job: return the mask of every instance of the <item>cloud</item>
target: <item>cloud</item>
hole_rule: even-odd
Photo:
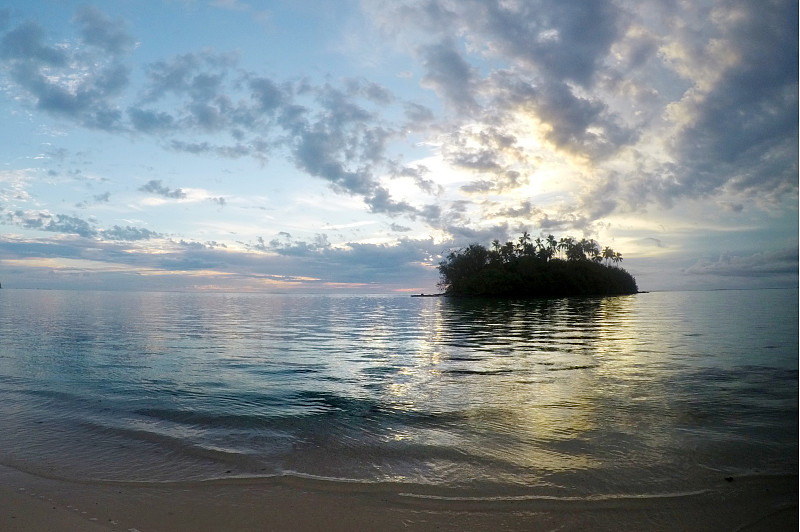
[[[129,86],[129,69],[122,61],[122,54],[130,50],[132,42],[121,23],[112,22],[94,8],[86,7],[78,10],[73,22],[79,25],[80,41],[88,47],[52,46],[45,43],[46,34],[40,26],[32,22],[25,22],[5,33],[0,41],[0,67],[7,72],[11,80],[24,90],[38,108],[58,116],[73,119],[87,128],[110,130],[120,129],[122,116],[116,105],[115,99]]]
[[[15,171],[4,171],[0,172],[0,183],[3,183],[0,187],[0,213],[2,213],[3,204],[6,203],[10,204],[18,201],[25,202],[30,200],[31,196],[27,190],[31,177],[28,170],[19,170]]]
[[[177,199],[185,199],[188,195],[181,189],[171,189],[163,185],[161,180],[152,180],[139,188],[140,191],[147,192],[162,196],[166,198]]]
[[[91,200],[87,200],[77,203],[75,206],[79,208],[87,208],[90,204],[108,203],[110,199],[111,193],[106,191],[105,193],[94,195]]]
[[[453,42],[448,40],[443,42],[421,48],[419,52],[423,59],[423,66],[426,71],[422,79],[422,84],[435,90],[452,108],[454,113],[472,113],[479,107],[473,96],[475,80],[475,73],[473,67],[462,58],[461,54],[457,51]]]
[[[248,85],[251,91],[251,97],[257,105],[260,110],[265,112],[270,113],[278,109],[285,104],[291,99],[291,94],[287,94],[287,89],[279,87],[274,81],[268,78],[260,76],[254,76],[247,80]]]
[[[42,65],[53,67],[60,67],[66,65],[69,56],[62,48],[47,46],[44,42],[45,32],[40,26],[32,22],[26,22],[5,34],[0,42],[0,57],[9,62],[18,69],[18,75],[23,76],[26,70]]]
[[[709,275],[729,277],[733,276],[747,278],[771,277],[777,275],[787,275],[796,277],[800,263],[797,248],[792,248],[768,252],[764,252],[748,255],[723,254],[713,259],[702,259],[683,271],[687,274],[697,275]]]
[[[430,169],[423,165],[419,164],[412,166],[400,166],[394,162],[389,162],[389,175],[392,179],[403,178],[410,178],[418,189],[423,192],[430,195],[437,195],[443,193],[444,189],[441,185],[437,184],[435,180],[428,177],[431,173]]]
[[[623,14],[614,2],[563,2],[559,0],[544,0],[514,3],[502,2],[482,2],[474,1],[462,3],[462,22],[478,33],[488,37],[487,48],[517,60],[523,64],[540,71],[549,78],[562,82],[572,81],[584,86],[590,86],[596,73],[600,70],[611,46],[621,34]],[[476,16],[476,10],[481,10],[482,17]]]
[[[169,113],[137,108],[129,108],[127,112],[130,119],[132,127],[136,130],[143,133],[148,133],[169,132],[175,125],[175,120]]]
[[[636,138],[636,134],[622,125],[613,112],[599,99],[586,96],[577,96],[569,85],[559,82],[548,82],[537,88],[528,88],[521,94],[512,96],[512,105],[521,104],[525,108],[531,111],[550,128],[545,137],[560,149],[580,155],[588,156],[594,161],[599,161],[615,153],[620,148],[631,143]]]
[[[404,238],[385,244],[356,243],[350,242],[335,246],[330,243],[326,234],[317,234],[310,240],[295,239],[288,232],[279,232],[268,242],[262,237],[246,245],[249,250],[264,253],[259,260],[262,266],[267,265],[273,275],[291,275],[318,279],[333,283],[361,283],[399,285],[412,282],[418,283],[421,276],[428,279],[431,287],[435,284],[436,273],[430,266],[431,261],[437,259],[442,249],[430,239],[419,240]]]
[[[397,232],[406,232],[411,231],[411,228],[406,226],[401,225],[396,223],[392,223],[390,226],[390,230]]]
[[[52,215],[44,214],[40,214],[38,218],[27,218],[23,223],[24,227],[40,229],[44,231],[53,232],[75,234],[84,237],[93,237],[98,233],[87,221],[73,216],[61,214]]]
[[[797,194],[797,4],[788,0],[771,0],[759,3],[603,2],[444,0],[437,2],[407,0],[398,2],[364,1],[372,20],[411,62],[425,97],[405,100],[386,87],[361,76],[340,79],[280,78],[245,69],[237,54],[205,49],[164,58],[143,67],[143,85],[133,94],[129,66],[136,43],[124,24],[91,7],[79,8],[72,20],[74,36],[55,43],[36,23],[24,22],[9,29],[0,24],[0,69],[29,104],[77,125],[155,139],[163,148],[201,157],[251,158],[260,163],[287,155],[295,168],[328,184],[337,193],[359,197],[370,212],[421,221],[456,238],[483,231],[482,214],[513,216],[510,224],[541,224],[540,228],[590,230],[612,212],[644,212],[650,204],[668,205],[684,199],[723,195],[730,206],[756,203],[765,207]],[[395,152],[396,142],[414,140],[416,148],[432,150],[441,167],[423,160],[407,162]],[[153,180],[139,190],[167,198],[183,199],[187,193]],[[561,194],[548,206],[538,203],[537,192],[553,184],[556,166]],[[395,198],[392,179],[405,178],[418,190]],[[216,7],[255,14],[245,2],[225,1]],[[523,214],[525,201],[531,208],[529,218]],[[206,198],[222,206],[225,198]],[[54,228],[70,225],[56,219]]]
[[[15,225],[28,229],[70,235],[76,235],[83,238],[102,239],[116,241],[131,241],[146,240],[165,237],[163,235],[147,229],[130,226],[123,227],[116,225],[109,229],[98,229],[94,222],[75,216],[64,214],[52,214],[46,211],[26,211],[19,210],[12,212],[8,211],[4,213],[4,223]],[[104,193],[99,197],[105,197]]]
[[[424,74],[423,82],[459,113],[450,116],[449,133],[440,136],[441,154],[452,167],[485,173],[462,188],[462,192],[481,196],[517,186],[516,173],[526,179],[536,174],[538,153],[528,145],[514,160],[499,143],[465,143],[464,131],[476,123],[527,138],[539,136],[562,154],[579,158],[572,168],[581,181],[570,199],[576,221],[585,225],[617,211],[646,208],[648,204],[670,205],[675,201],[718,194],[740,195],[731,204],[754,200],[767,204],[797,193],[797,2],[777,0],[756,4],[744,1],[704,4],[648,2],[633,4],[609,2],[570,3],[547,0],[526,2],[474,1],[438,1],[368,2],[367,7],[379,27],[419,55]]]
[[[224,9],[235,11],[248,11],[251,9],[249,4],[242,2],[238,0],[214,0],[210,2],[210,5]]]
[[[395,96],[388,90],[384,87],[376,83],[361,78],[345,79],[346,94],[351,97],[360,97],[377,104],[383,105],[387,105],[395,101]]]
[[[718,60],[713,80],[702,79],[703,85],[697,85],[672,109],[681,124],[673,148],[680,165],[676,175],[681,192],[707,194],[724,187],[751,195],[761,195],[772,199],[797,190],[798,131],[797,126],[798,105],[797,96],[798,87],[797,62],[798,4],[791,1],[771,1],[762,3],[736,2],[716,7],[712,16],[714,34],[703,39],[697,46],[703,46],[703,58]]]
[[[279,232],[278,235],[267,243],[262,237],[258,237],[257,243],[248,245],[250,249],[261,251],[269,251],[288,256],[302,256],[323,254],[331,249],[331,245],[326,234],[316,234],[314,239],[310,242],[294,240],[288,232]]]
[[[449,0],[433,2],[421,0],[399,2],[375,1],[368,4],[368,8],[380,27],[387,33],[396,33],[401,26],[415,39],[426,38],[433,40],[463,35],[467,45],[477,53],[509,60],[527,70],[540,72],[548,78],[589,86],[597,70],[601,70],[608,51],[624,30],[625,13],[613,2],[562,2],[558,0],[535,0],[523,2],[508,2],[496,0]],[[463,80],[466,65],[458,66],[461,62],[450,55],[441,57],[445,65],[456,68]]]
[[[134,44],[133,38],[128,33],[122,20],[113,21],[96,8],[89,6],[81,6],[77,11],[73,19],[80,27],[79,31],[84,43],[91,45],[115,55],[130,51]]]
[[[147,240],[157,238],[163,238],[163,235],[147,229],[128,226],[122,227],[116,225],[109,229],[103,230],[98,232],[99,235],[108,240],[129,241]]]
[[[380,184],[379,173],[389,170],[393,163],[387,156],[387,142],[400,133],[398,127],[385,124],[377,109],[395,101],[394,96],[382,86],[360,79],[344,79],[341,87],[326,84],[316,86],[306,82],[280,82],[255,73],[235,69],[237,61],[235,55],[205,52],[186,54],[148,66],[148,85],[138,103],[127,109],[133,127],[140,133],[170,137],[165,145],[174,150],[200,155],[213,155],[232,158],[249,157],[265,160],[275,151],[288,151],[296,167],[307,174],[327,181],[336,192],[361,196],[373,212],[395,213],[415,211],[408,205],[390,198]],[[198,136],[228,132],[237,142],[221,145]],[[177,98],[179,103],[162,109],[162,100]],[[186,131],[193,131],[195,139],[189,140]]]

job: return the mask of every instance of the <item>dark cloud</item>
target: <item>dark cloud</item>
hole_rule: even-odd
[[[85,238],[93,238],[114,241],[131,241],[146,240],[165,237],[163,235],[147,229],[128,226],[122,227],[115,225],[109,229],[98,229],[93,222],[82,218],[64,214],[54,214],[38,211],[19,211],[7,212],[3,215],[5,223],[35,230],[73,235]],[[103,202],[106,197],[106,193],[94,197]]]
[[[603,159],[614,153],[621,147],[629,144],[636,139],[635,133],[625,128],[601,101],[575,95],[568,85],[558,82],[545,84],[532,92],[532,99],[522,101],[529,105],[534,112],[552,128],[545,136],[559,148],[581,155],[587,155],[596,160]]]
[[[501,193],[511,189],[517,188],[524,183],[520,181],[520,174],[515,171],[507,171],[509,172],[495,174],[494,179],[482,179],[474,181],[466,185],[461,186],[460,190],[466,193],[471,194]]]
[[[145,133],[169,132],[175,126],[175,120],[169,113],[132,107],[127,110],[128,115],[131,121],[131,125],[136,130]]]
[[[113,54],[119,54],[129,51],[134,44],[134,40],[127,32],[123,21],[113,21],[96,8],[89,6],[81,6],[72,20],[80,26],[80,32],[82,39],[85,43],[99,48]]]
[[[152,180],[139,188],[140,191],[147,192],[162,196],[166,198],[177,199],[182,199],[187,197],[186,193],[181,189],[170,189],[169,187],[162,185],[162,180]]]
[[[724,17],[728,24],[718,27],[719,34],[711,36],[721,41],[736,59],[721,74],[719,81],[687,110],[694,118],[680,133],[674,144],[676,155],[681,164],[675,171],[677,193],[708,194],[724,186],[749,194],[767,194],[772,198],[797,191],[798,155],[798,46],[798,2],[775,0],[761,3],[733,2],[725,8],[736,15]]]
[[[443,214],[443,210],[441,206],[437,204],[427,204],[417,211],[417,216],[433,227],[439,227],[441,224],[441,219]]]
[[[454,0],[438,2],[421,1],[379,2],[375,9],[387,32],[395,33],[399,24],[434,39],[463,35],[470,46],[484,53],[522,65],[525,69],[538,72],[548,78],[566,82],[575,82],[585,86],[590,85],[596,71],[601,69],[611,46],[625,31],[625,13],[613,2],[565,2],[558,0],[533,0],[522,2],[509,2],[498,0]],[[443,67],[435,71],[444,72],[451,68],[456,69],[448,78],[460,77],[466,81],[467,64],[451,56],[448,52],[437,61]]]
[[[405,232],[412,231],[410,227],[400,225],[396,223],[392,223],[390,226],[390,230],[397,232]]]
[[[243,254],[230,254],[227,260],[237,262],[236,270],[244,268],[254,272],[267,272],[274,277],[310,277],[329,283],[344,283],[373,284],[380,286],[414,283],[418,287],[421,279],[427,279],[429,286],[433,287],[437,277],[435,270],[424,265],[436,262],[443,248],[429,239],[418,240],[403,238],[389,244],[346,243],[340,246],[332,246],[325,234],[317,234],[310,240],[297,239],[282,231],[268,242],[261,237],[246,246],[251,250],[263,252],[263,255],[250,256]]]
[[[417,188],[426,193],[432,195],[440,194],[444,191],[443,187],[437,184],[434,180],[427,177],[430,173],[430,169],[423,165],[416,165],[412,167],[406,166],[402,167],[390,162],[390,175],[394,178],[398,178],[403,177],[412,179]]]
[[[634,6],[611,2],[563,2],[554,0],[512,1],[374,2],[374,16],[395,34],[399,28],[423,43],[415,45],[426,71],[422,81],[462,115],[461,123],[478,118],[502,130],[522,113],[546,123],[545,137],[558,149],[585,158],[596,166],[592,181],[575,207],[589,209],[577,220],[602,217],[618,209],[641,208],[653,200],[667,206],[678,198],[704,196],[725,191],[769,201],[797,193],[798,151],[797,119],[798,3],[780,0],[757,3],[739,1],[711,4],[647,3]],[[443,137],[442,152],[452,166],[486,173],[462,190],[481,195],[501,189],[508,170],[514,170],[500,146],[463,143],[459,120],[454,118],[450,134]],[[647,159],[653,154],[636,146],[647,128],[658,128],[677,109],[690,119],[676,131],[662,134],[672,140],[672,160]],[[627,149],[638,165],[627,176],[598,166]],[[665,49],[683,48],[686,64],[678,67]],[[609,91],[630,100],[630,117],[618,113],[627,106],[609,97]],[[499,60],[494,70],[486,70],[486,57]],[[534,168],[527,159],[522,174]],[[707,76],[719,68],[719,77]]]
[[[281,232],[267,244],[260,236],[258,239],[258,243],[251,248],[263,251],[271,251],[281,255],[294,256],[302,256],[323,254],[331,249],[331,245],[326,234],[317,234],[311,242],[294,240],[289,233]]]
[[[37,222],[26,226],[39,229],[44,231],[61,233],[76,234],[83,237],[94,237],[98,232],[85,220],[68,215],[60,214],[52,216],[41,217],[37,220],[30,220]]]
[[[204,53],[182,55],[150,66],[148,70],[149,85],[139,105],[127,109],[133,125],[141,133],[156,133],[172,137],[166,144],[172,149],[195,154],[214,155],[233,158],[248,156],[264,160],[275,150],[288,150],[297,168],[308,174],[328,181],[337,192],[362,196],[373,211],[391,213],[413,211],[409,206],[386,197],[386,192],[378,183],[377,172],[392,165],[386,156],[387,142],[396,134],[396,130],[383,124],[380,115],[365,104],[387,105],[395,99],[384,87],[359,79],[344,80],[342,89],[330,85],[314,86],[306,82],[282,83],[251,73],[233,72],[235,57]],[[187,129],[200,134],[227,131],[237,142],[230,144],[219,144],[204,140],[188,140],[181,138]],[[159,108],[160,102],[168,96],[177,97],[184,102],[171,110]]]
[[[148,102],[156,101],[169,94],[178,96],[189,95],[192,102],[206,102],[212,100],[217,96],[217,92],[229,71],[236,66],[238,59],[235,54],[220,54],[209,51],[205,51],[197,53],[189,53],[177,56],[165,61],[161,61],[147,65],[146,72],[148,80],[143,96],[143,101]]]
[[[475,131],[471,129],[460,129],[447,136],[442,146],[441,153],[445,160],[454,167],[479,174],[481,178],[461,187],[464,192],[481,194],[489,192],[499,193],[520,187],[527,182],[518,169],[523,169],[527,172],[533,170],[533,166],[527,161],[527,156],[524,150],[518,146],[516,137],[492,126]]]
[[[431,286],[435,283],[436,275],[434,270],[425,268],[424,264],[436,261],[442,249],[430,239],[420,240],[402,238],[391,244],[375,244],[349,243],[342,247],[332,247],[309,244],[297,257],[303,260],[303,269],[299,274],[296,269],[294,275],[309,275],[323,278],[326,282],[341,283],[367,283],[379,285],[402,283],[419,283],[420,279],[428,278]]]
[[[111,195],[110,192],[105,192],[105,193],[94,195],[91,200],[86,200],[78,203],[75,207],[82,208],[87,208],[90,204],[104,203],[108,203]]]
[[[105,203],[109,202],[110,196],[110,192],[106,192],[101,194],[95,195],[93,196],[93,200],[98,203]]]
[[[535,68],[551,79],[576,82],[589,87],[596,71],[601,68],[611,46],[620,35],[624,27],[621,23],[623,14],[614,2],[564,2],[560,0],[545,0],[509,3],[500,1],[486,2],[474,0],[461,3],[462,15],[461,22],[489,39],[489,47]]]
[[[386,105],[392,103],[395,99],[394,95],[384,87],[376,83],[363,79],[349,79],[345,81],[346,93],[351,97],[360,97],[377,104]]]
[[[443,120],[421,103],[403,101],[379,84],[359,77],[318,83],[309,79],[279,80],[243,69],[236,56],[209,50],[175,56],[145,67],[145,85],[137,95],[127,94],[130,72],[126,65],[135,44],[122,23],[91,7],[80,8],[72,20],[80,46],[55,45],[37,24],[23,23],[6,31],[0,23],[0,69],[28,101],[47,112],[86,127],[154,136],[167,149],[203,156],[267,160],[275,154],[289,156],[296,168],[329,184],[336,192],[360,197],[371,212],[418,219],[459,236],[469,233],[458,227],[476,225],[476,206],[488,213],[503,213],[485,197],[518,189],[536,172],[538,163],[523,126],[534,122],[548,152],[554,146],[560,157],[574,155],[591,170],[563,212],[530,213],[542,227],[590,228],[597,220],[617,210],[644,209],[651,201],[669,205],[676,199],[727,193],[734,212],[751,199],[773,201],[797,194],[798,131],[797,126],[797,3],[785,0],[754,3],[740,0],[707,4],[668,2],[610,2],[422,0],[381,3],[374,11],[420,62],[420,83],[439,95],[447,112]],[[383,176],[410,178],[422,194],[439,195],[443,190],[425,167],[409,165],[391,154],[392,142],[414,133],[433,142],[448,166],[475,174],[463,188],[473,204],[422,207],[390,196]],[[139,190],[172,199],[186,196],[154,179]],[[668,142],[668,152],[640,142],[653,132]],[[29,221],[67,229],[70,219]],[[222,206],[225,198],[208,198]]]
[[[99,236],[107,240],[132,241],[146,240],[163,237],[163,235],[147,229],[128,226],[122,227],[116,225],[109,229],[98,231]]]
[[[28,71],[37,69],[40,64],[52,67],[60,67],[66,65],[69,56],[62,48],[48,46],[44,43],[45,33],[41,27],[32,22],[26,22],[5,34],[0,42],[0,57],[6,61],[10,62],[15,71],[17,77],[24,78],[31,75]]]
[[[117,55],[129,49],[132,41],[119,23],[112,23],[99,12],[92,8],[81,8],[74,20],[80,27],[81,41],[93,49],[48,46],[45,42],[46,35],[41,27],[31,22],[26,22],[7,32],[0,41],[0,66],[8,72],[11,79],[24,90],[38,108],[58,116],[74,120],[86,127],[107,130],[122,129],[121,114],[116,105],[116,99],[129,84],[129,69]]]
[[[541,210],[533,205],[530,201],[524,201],[517,207],[510,207],[502,209],[496,212],[495,216],[506,218],[525,218],[529,219],[543,214]]]
[[[407,122],[406,121],[405,128],[410,130],[423,129],[430,125],[435,120],[435,116],[432,110],[424,106],[411,102],[404,104],[404,110]]]
[[[687,274],[700,275],[731,276],[747,278],[770,277],[778,275],[790,275],[796,277],[800,263],[797,248],[793,248],[747,255],[723,254],[711,259],[702,259],[690,267],[684,270]]]
[[[393,199],[385,188],[381,187],[374,187],[371,195],[365,197],[365,202],[369,207],[372,212],[387,214],[391,216],[402,214],[414,215],[418,212],[416,208],[408,203],[403,201],[397,201]]]
[[[263,77],[253,77],[248,80],[248,85],[251,90],[251,97],[256,103],[259,109],[264,112],[271,113],[284,105],[287,101],[287,97],[285,90],[277,85],[273,80]],[[292,99],[289,95],[288,99]]]
[[[473,113],[479,106],[474,98],[474,88],[476,74],[473,67],[462,57],[452,41],[447,40],[440,43],[421,48],[420,52],[426,72],[422,80],[423,85],[433,89],[458,113]]]
[[[145,84],[136,100],[122,110],[120,103],[131,76],[125,62],[135,44],[122,22],[113,20],[94,7],[79,8],[72,20],[85,47],[81,50],[49,45],[43,29],[32,23],[23,24],[4,34],[0,46],[0,57],[11,77],[40,108],[88,127],[158,136],[169,149],[195,154],[230,158],[251,157],[263,162],[276,150],[290,154],[299,170],[327,181],[336,192],[361,196],[373,212],[414,212],[410,206],[388,197],[378,178],[393,164],[387,156],[387,142],[408,128],[383,122],[381,112],[386,105],[405,106],[410,119],[429,120],[431,115],[421,105],[399,102],[385,87],[363,78],[344,79],[338,87],[331,84],[314,85],[306,80],[281,82],[239,68],[237,54],[217,53],[209,50],[177,56],[145,66]],[[177,194],[151,183],[142,190],[172,198]],[[234,140],[226,143],[222,134],[227,134]],[[431,185],[418,181],[425,189]]]
[[[511,237],[512,232],[507,222],[501,222],[492,226],[475,229],[459,223],[447,225],[446,229],[451,236],[450,240],[441,244],[446,250],[462,248],[471,244],[476,243],[484,245],[495,239],[499,239],[503,241]]]

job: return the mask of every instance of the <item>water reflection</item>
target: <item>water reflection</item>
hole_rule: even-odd
[[[461,409],[475,432],[491,433],[495,445],[489,446],[478,438],[469,453],[499,459],[541,474],[559,471],[592,468],[598,461],[585,450],[584,436],[604,421],[598,412],[596,391],[598,383],[593,370],[597,367],[594,343],[600,326],[603,299],[580,299],[516,301],[442,300],[440,312],[443,322],[437,343],[442,354],[439,371],[446,377],[442,384],[447,388],[447,408]],[[569,442],[569,449],[555,442]]]
[[[388,479],[444,485],[496,484],[558,491],[562,487],[647,485],[651,491],[667,490],[720,465],[742,438],[769,433],[773,447],[759,444],[760,453],[780,458],[794,444],[785,412],[796,412],[796,304],[792,326],[770,318],[768,306],[749,301],[747,316],[718,320],[728,301],[715,293],[698,302],[696,295],[655,294],[589,299],[503,301],[367,296],[326,297],[217,294],[118,294],[49,292],[9,301],[18,292],[9,291],[0,302],[4,349],[0,357],[1,395],[14,409],[14,432],[3,441],[3,452],[56,462],[81,455],[81,467],[93,471],[118,471],[121,478],[194,478],[231,472],[252,475],[297,471],[305,474],[368,480]],[[771,338],[752,332],[771,323]],[[755,464],[755,458],[737,458],[737,464]],[[778,306],[791,314],[790,297]],[[58,429],[50,435],[42,431],[44,424]],[[89,454],[84,442],[97,441]],[[131,450],[121,461],[120,449]]]

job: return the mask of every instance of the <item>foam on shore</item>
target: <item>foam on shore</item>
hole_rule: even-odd
[[[797,530],[798,518],[798,476],[756,476],[725,480],[703,492],[666,497],[642,497],[586,499],[450,499],[408,496],[397,490],[344,487],[336,483],[303,482],[296,479],[253,482],[245,481],[174,483],[127,483],[73,482],[43,478],[0,465],[0,529],[11,531],[31,530],[68,531],[136,531],[301,530],[533,530],[665,530],[688,529],[717,530]]]

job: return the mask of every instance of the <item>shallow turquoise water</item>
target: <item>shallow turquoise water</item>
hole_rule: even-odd
[[[690,493],[728,476],[798,474],[798,292],[793,290],[648,293],[625,297],[517,302],[472,301],[394,296],[326,296],[0,290],[0,463],[59,478],[158,481],[293,476],[371,483],[398,483],[404,490],[447,495],[580,497]]]

